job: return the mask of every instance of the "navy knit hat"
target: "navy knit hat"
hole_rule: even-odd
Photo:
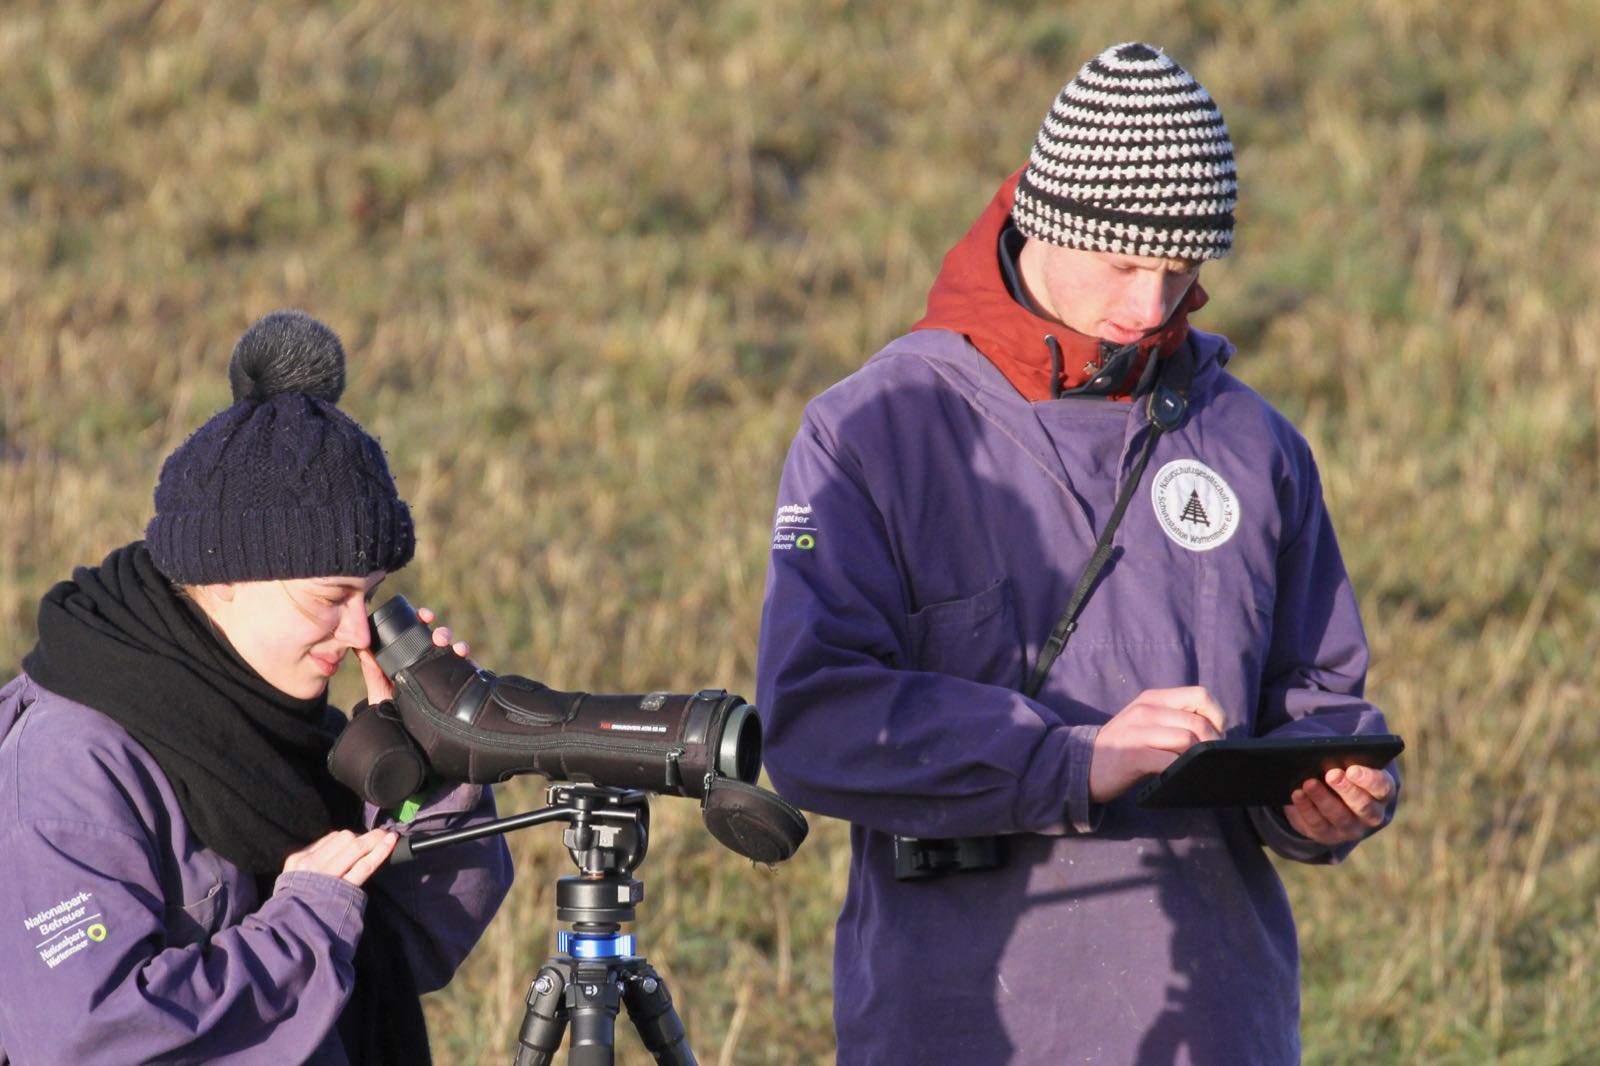
[[[337,335],[316,319],[297,311],[274,311],[246,330],[234,349],[228,370],[235,403],[208,420],[165,460],[154,495],[155,515],[146,529],[146,542],[158,570],[180,585],[329,576],[365,576],[374,570],[396,571],[411,560],[416,544],[409,508],[399,496],[378,442],[334,405],[344,389],[344,349]]]
[[[1060,246],[1093,251],[1190,260],[1221,259],[1231,251],[1238,186],[1231,137],[1213,98],[1188,72],[1157,48],[1134,41],[1110,47],[1086,64],[1061,91],[1042,124],[1016,192],[1013,219],[1026,236]]]

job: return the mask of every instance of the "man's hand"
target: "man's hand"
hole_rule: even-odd
[[[359,887],[379,869],[391,854],[398,840],[397,835],[387,830],[375,829],[359,835],[349,830],[336,830],[301,850],[290,854],[284,862],[283,872],[306,871],[337,877]]]
[[[1145,775],[1161,772],[1189,747],[1198,742],[1221,739],[1225,725],[1222,709],[1203,687],[1145,690],[1101,727],[1094,744],[1090,767],[1089,795],[1093,802],[1104,803],[1119,796]]]
[[[1357,765],[1344,769],[1330,769],[1321,780],[1309,779],[1293,793],[1290,804],[1282,808],[1284,816],[1295,831],[1313,841],[1330,846],[1359,840],[1383,823],[1386,807],[1395,794],[1394,779],[1385,771]]]

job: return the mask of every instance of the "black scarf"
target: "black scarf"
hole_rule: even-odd
[[[288,855],[340,827],[360,830],[361,801],[327,773],[326,758],[343,718],[329,711],[325,696],[305,701],[282,694],[248,666],[202,613],[156,569],[142,541],[112,552],[98,568],[79,568],[42,599],[38,621],[39,642],[23,662],[24,671],[43,688],[106,713],[146,749],[167,776],[189,825],[205,845],[259,880],[265,897]],[[352,1062],[364,1066],[429,1063],[425,1025],[413,975],[386,917],[383,894],[372,892],[356,957],[354,991],[338,1027]]]

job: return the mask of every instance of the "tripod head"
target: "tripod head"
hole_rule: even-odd
[[[625,877],[643,861],[648,847],[649,809],[647,794],[637,790],[587,784],[553,784],[546,788],[546,808],[501,818],[455,831],[400,838],[389,861],[397,865],[435,848],[553,821],[569,822],[562,841],[584,878]]]
[[[626,875],[642,862],[648,847],[649,810],[648,795],[642,791],[584,784],[555,784],[546,789],[548,810],[556,811],[556,820],[568,821],[569,827],[563,832],[563,842],[582,875],[588,877]]]
[[[611,959],[631,957],[635,949],[634,936],[621,933],[622,924],[636,919],[636,905],[643,900],[643,884],[630,876],[648,851],[649,796],[639,791],[589,785],[553,785],[546,791],[549,804],[568,825],[562,840],[579,871],[579,876],[560,877],[556,886],[556,919],[571,924],[571,929],[557,932],[557,950],[577,959]]]
[[[643,884],[630,876],[647,854],[649,831],[649,796],[642,791],[587,784],[551,784],[546,790],[547,807],[453,832],[400,838],[389,862],[403,864],[426,850],[555,820],[569,823],[562,840],[580,874],[558,878],[556,887],[557,919],[572,924],[572,930],[558,933],[559,949],[578,957],[606,957],[631,954],[634,938],[620,934],[621,925],[636,919],[636,905],[643,900]]]

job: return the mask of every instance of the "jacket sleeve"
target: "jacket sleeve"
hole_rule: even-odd
[[[1272,637],[1265,664],[1256,732],[1276,737],[1375,734],[1389,732],[1383,713],[1365,698],[1364,689],[1369,655],[1358,606],[1322,495],[1319,476],[1308,452],[1304,453],[1297,524],[1279,554]],[[1259,808],[1249,812],[1262,841],[1285,858],[1308,863],[1338,862],[1350,853],[1355,843],[1329,848],[1294,833],[1279,810]],[[1387,768],[1396,783],[1396,793],[1387,810],[1384,825],[1391,821],[1398,803],[1400,778],[1396,765]]]
[[[170,946],[161,863],[141,827],[56,819],[15,822],[0,838],[0,1054],[16,1064],[69,1062],[89,1066],[155,1061],[225,1063],[300,1062],[310,1058],[330,1034],[351,988],[355,945],[362,928],[366,893],[336,878],[306,873],[284,875],[275,894],[242,922],[187,946]],[[221,907],[222,899],[209,899],[194,906]]]
[[[497,835],[428,850],[407,863],[388,864],[366,883],[375,905],[384,906],[390,926],[398,931],[420,991],[429,992],[445,986],[480,938],[509,889],[513,874],[509,852],[503,837]],[[382,816],[376,809],[368,806],[368,824],[385,826],[404,835],[423,835],[460,829],[492,820],[497,812],[491,787],[465,784],[447,787],[431,798],[410,822],[402,824]]]
[[[1096,727],[1064,725],[1053,711],[1008,688],[915,668],[908,646],[907,606],[898,554],[885,520],[865,487],[866,479],[809,414],[790,450],[781,481],[760,636],[756,693],[764,724],[764,763],[778,791],[802,807],[882,831],[920,837],[947,837],[1019,832],[1061,832],[1064,822],[1080,832],[1091,828],[1086,778]]]

